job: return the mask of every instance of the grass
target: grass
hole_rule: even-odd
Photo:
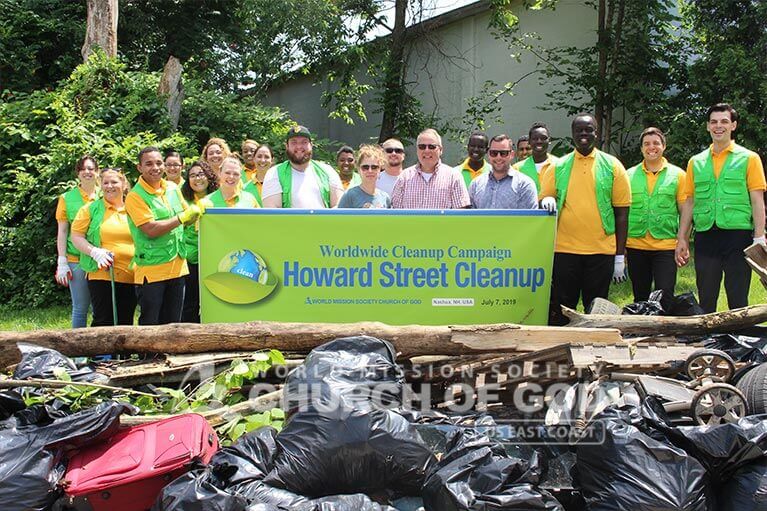
[[[65,329],[70,327],[70,307],[60,306],[22,310],[15,310],[0,306],[0,330],[23,331],[38,329]],[[677,279],[676,294],[691,291],[697,295],[693,265],[691,263],[679,270]],[[630,281],[625,283],[611,285],[609,300],[621,306],[634,302]],[[749,304],[767,303],[767,291],[761,284],[755,273],[752,277],[749,298]],[[726,296],[722,285],[718,303],[718,310],[723,310],[727,308]],[[582,306],[578,306],[581,311]]]

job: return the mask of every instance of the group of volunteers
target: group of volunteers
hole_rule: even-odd
[[[715,311],[723,274],[729,308],[747,306],[751,274],[742,250],[754,242],[765,246],[764,170],[759,155],[733,142],[739,116],[729,104],[716,104],[708,109],[706,123],[713,144],[689,160],[686,171],[665,160],[666,138],[656,126],[645,129],[639,138],[643,160],[627,170],[617,158],[596,148],[598,124],[592,114],[577,114],[571,124],[573,151],[560,158],[549,153],[550,134],[546,124],[536,123],[515,144],[505,133],[490,137],[479,130],[469,135],[466,159],[454,168],[442,162],[442,140],[437,130],[425,129],[415,140],[417,163],[404,169],[405,146],[394,137],[379,145],[343,146],[337,152],[336,167],[313,159],[313,136],[305,126],[293,126],[285,136],[286,160],[275,165],[271,148],[248,139],[242,143],[240,155],[231,151],[225,140],[212,137],[204,147],[199,159],[186,168],[181,154],[147,146],[139,153],[137,167],[140,177],[131,188],[120,168],[101,169],[93,158],[85,155],[75,166],[79,185],[60,196],[56,212],[58,224],[56,280],[71,290],[73,327],[85,327],[89,304],[93,312],[93,325],[132,324],[136,306],[140,307],[139,325],[200,321],[198,257],[198,220],[207,208],[247,208],[542,209],[558,214],[549,321],[553,325],[567,324],[559,306],[576,307],[581,299],[586,307],[597,297],[607,298],[610,284],[631,278],[635,301],[647,300],[652,287],[674,294],[677,268],[690,260],[689,240],[694,226],[696,280],[701,306],[706,313]]]

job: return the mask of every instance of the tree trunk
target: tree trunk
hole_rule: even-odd
[[[87,23],[85,40],[81,52],[84,61],[86,61],[95,48],[99,47],[110,57],[115,57],[117,53],[118,0],[87,0]]]
[[[599,0],[598,9],[597,45],[598,55],[598,65],[595,98],[595,119],[597,122],[597,146],[602,148],[603,121],[605,117],[604,113],[605,91],[606,86],[605,81],[607,67],[608,47],[608,32],[609,28],[606,23],[607,13],[607,0]]]
[[[392,326],[376,322],[366,322],[345,324],[325,323],[296,323],[251,322],[228,324],[179,324],[137,327],[126,326],[57,330],[41,330],[22,332],[0,332],[0,365],[5,366],[20,360],[20,354],[15,343],[27,342],[55,349],[67,356],[89,356],[107,353],[196,353],[277,349],[287,352],[305,353],[317,346],[337,338],[360,335],[369,335],[390,341],[404,357],[420,355],[454,355],[491,352],[526,352],[544,349],[575,341],[597,344],[613,344],[623,342],[620,333],[613,329],[583,329],[505,324],[446,326]]]
[[[618,329],[625,335],[704,335],[712,333],[729,333],[759,324],[767,321],[767,304],[761,304],[737,309],[701,315],[682,317],[659,316],[611,315],[592,315],[582,314],[563,306],[563,312],[571,320],[567,327],[610,328]]]
[[[612,48],[611,49],[609,72],[604,78],[608,83],[605,96],[604,109],[603,149],[607,151],[611,150],[614,101],[613,94],[613,85],[609,80],[615,77],[621,48],[625,10],[625,4],[626,0],[617,0],[618,4],[614,26],[612,22],[613,15],[609,16]]]
[[[183,66],[177,57],[170,55],[164,67],[163,72],[158,88],[158,95],[163,96],[167,96],[166,106],[173,130],[177,130],[184,94],[182,79]]]
[[[396,134],[400,107],[403,94],[405,66],[404,54],[405,44],[405,26],[408,0],[395,0],[395,21],[394,28],[390,36],[390,49],[385,68],[384,90],[382,96],[382,120],[379,135],[379,144]]]

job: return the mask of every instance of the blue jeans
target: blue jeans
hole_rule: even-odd
[[[69,288],[72,301],[72,311],[71,316],[72,328],[81,328],[87,326],[87,316],[91,301],[86,276],[86,272],[76,263],[69,262],[68,264],[72,274],[72,278],[69,283]]]

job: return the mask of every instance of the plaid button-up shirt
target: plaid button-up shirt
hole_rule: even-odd
[[[444,164],[440,161],[430,179],[425,178],[419,164],[406,168],[399,177],[392,192],[392,208],[397,209],[457,209],[464,208],[470,205],[468,192],[462,176],[451,167]]]

